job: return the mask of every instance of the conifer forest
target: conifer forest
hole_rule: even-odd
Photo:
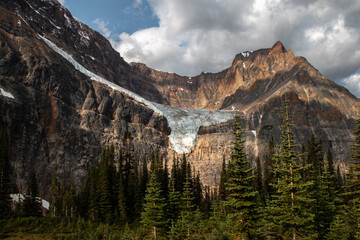
[[[349,165],[345,171],[333,162],[331,142],[325,146],[314,135],[304,143],[296,142],[292,129],[293,123],[289,112],[289,103],[286,99],[283,104],[283,119],[281,139],[270,141],[264,162],[259,159],[251,163],[244,149],[243,131],[238,116],[234,119],[233,142],[230,159],[223,159],[219,187],[211,188],[202,185],[198,170],[193,168],[184,155],[179,159],[174,158],[170,164],[155,151],[146,156],[136,156],[131,148],[132,135],[127,131],[122,138],[122,147],[116,150],[112,145],[104,146],[100,160],[90,168],[81,189],[77,189],[72,179],[68,179],[68,175],[54,173],[50,192],[50,209],[44,213],[38,195],[37,177],[33,173],[28,182],[28,190],[23,201],[17,204],[12,203],[10,196],[13,191],[6,133],[5,129],[0,128],[0,238],[5,239],[193,239],[326,239],[330,240],[347,239],[360,239],[360,119],[354,131],[355,140],[352,146],[352,159],[348,159]]]

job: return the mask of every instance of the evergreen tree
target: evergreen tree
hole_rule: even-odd
[[[225,200],[227,195],[226,194],[226,190],[225,185],[227,181],[227,174],[226,167],[225,156],[223,156],[223,159],[221,172],[220,176],[219,191],[219,195],[220,199],[224,201]]]
[[[301,174],[303,170],[299,165],[299,156],[295,151],[296,146],[294,139],[294,135],[291,129],[292,126],[289,109],[289,103],[285,96],[285,103],[284,120],[282,128],[281,143],[273,157],[274,167],[272,171],[272,183],[270,184],[275,190],[271,196],[271,200],[267,206],[265,212],[265,232],[266,238],[273,237],[287,239],[311,239],[317,237],[313,227],[314,216],[311,211],[311,207],[313,200],[307,196],[307,190],[312,183],[302,179]]]
[[[145,195],[147,184],[149,180],[149,175],[148,171],[147,164],[146,156],[143,156],[142,168],[140,180],[140,186],[142,198],[145,196]]]
[[[264,190],[264,195],[266,200],[269,200],[274,190],[270,185],[269,183],[272,181],[272,177],[273,161],[273,157],[275,149],[275,146],[273,137],[270,138],[268,150],[265,156],[264,167],[263,182]]]
[[[308,189],[308,193],[314,201],[311,207],[314,215],[314,223],[317,234],[319,239],[323,239],[326,234],[335,215],[335,206],[333,189],[332,184],[330,181],[330,173],[326,170],[324,161],[323,157],[322,146],[321,142],[317,140],[315,136],[313,135],[308,142],[307,147],[307,155],[309,167],[310,179],[313,183]]]
[[[233,143],[230,167],[228,169],[229,177],[225,187],[228,194],[225,204],[228,213],[228,217],[233,226],[236,236],[247,239],[253,239],[255,234],[255,224],[257,216],[256,209],[257,209],[256,202],[256,192],[254,189],[253,181],[254,177],[252,173],[254,169],[250,166],[250,162],[246,158],[244,147],[244,141],[242,138],[243,133],[239,117],[236,116],[234,124],[234,133],[235,140]]]
[[[162,195],[161,185],[158,179],[157,172],[153,171],[151,174],[150,181],[147,188],[146,192],[144,208],[144,212],[142,214],[142,221],[144,228],[148,234],[150,236],[154,239],[165,239],[166,234],[165,233],[165,229],[167,222],[165,218],[165,212],[166,204],[165,199]]]
[[[32,216],[36,216],[37,217],[42,216],[42,208],[41,201],[38,196],[38,191],[37,180],[35,174],[36,173],[32,173],[30,179],[30,183],[28,187],[28,191],[25,195],[25,199],[23,203],[23,209],[24,215],[28,217]]]
[[[194,218],[195,210],[196,206],[194,202],[195,198],[194,197],[193,185],[191,179],[191,172],[188,168],[191,166],[187,165],[187,169],[185,177],[185,183],[184,181],[183,191],[181,199],[181,210],[180,215],[176,223],[175,227],[176,237],[175,239],[191,239],[192,234],[193,234],[196,227],[195,219]]]
[[[8,216],[11,212],[11,200],[10,196],[11,192],[11,169],[8,152],[7,136],[4,128],[0,128],[0,218],[4,218]]]
[[[171,182],[169,194],[168,216],[169,220],[172,220],[173,223],[175,223],[179,214],[181,202],[180,203],[181,195],[179,191],[178,192],[175,186],[175,179],[173,176],[171,179]]]
[[[119,179],[118,204],[118,221],[121,225],[125,225],[127,221],[126,210],[126,201],[124,192],[124,188],[123,184],[122,175],[120,175]]]
[[[59,217],[62,215],[63,203],[61,192],[61,185],[58,179],[57,174],[57,168],[56,166],[53,175],[52,183],[51,187],[50,202],[50,213],[52,217]]]
[[[107,154],[107,150],[106,147],[103,151],[103,153],[102,158],[100,162],[98,182],[97,194],[98,198],[99,214],[99,220],[102,220],[107,222],[111,222],[113,217],[111,201],[111,197],[110,172],[109,159]]]

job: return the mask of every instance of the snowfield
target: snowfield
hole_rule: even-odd
[[[40,35],[38,36],[51,48],[74,66],[78,70],[89,77],[92,80],[102,83],[115,90],[128,95],[137,101],[142,103],[157,113],[165,117],[166,118],[171,129],[171,133],[169,137],[172,149],[178,153],[189,153],[194,145],[196,140],[198,131],[201,126],[209,126],[218,124],[234,118],[235,113],[230,111],[212,111],[200,109],[196,109],[174,108],[156,103],[148,100],[101,77],[88,70],[76,61],[67,53],[58,47],[53,42]]]

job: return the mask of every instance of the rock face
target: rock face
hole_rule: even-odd
[[[232,111],[240,116],[246,139],[246,147],[250,158],[262,157],[272,136],[278,141],[280,134],[282,103],[285,94],[290,99],[292,116],[295,123],[294,129],[298,142],[304,143],[313,134],[319,137],[326,147],[329,141],[333,141],[335,159],[342,163],[349,158],[349,145],[353,140],[352,132],[358,113],[359,100],[347,90],[324,77],[302,57],[296,57],[278,41],[272,48],[237,54],[229,68],[219,73],[204,73],[194,77],[188,77],[156,71],[140,63],[127,64],[105,38],[71,16],[70,12],[55,0],[5,0],[0,3],[0,111],[0,124],[7,127],[15,183],[21,192],[26,189],[26,181],[31,172],[35,171],[39,179],[41,193],[46,199],[55,165],[61,173],[73,175],[79,186],[89,166],[99,159],[102,144],[112,143],[118,146],[125,131],[131,132],[134,138],[133,146],[136,153],[143,154],[159,149],[162,155],[170,160],[182,152],[175,152],[169,137],[172,132],[167,118],[127,94],[92,80],[51,49],[38,35],[45,37],[69,54],[77,62],[94,73],[150,101],[172,108],[191,108]],[[229,160],[232,137],[232,120],[212,126],[200,127],[195,144],[187,156],[200,173],[204,184],[215,186],[219,179],[219,170],[223,157]]]

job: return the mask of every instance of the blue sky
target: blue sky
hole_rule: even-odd
[[[96,19],[101,20],[113,34],[125,32],[131,34],[141,29],[152,27],[157,27],[159,19],[153,13],[151,8],[147,1],[121,0],[66,0],[65,5],[74,16],[94,29],[101,31],[101,30],[98,26]]]
[[[328,78],[346,87],[354,94],[360,97],[360,0],[337,1],[321,0],[205,0],[59,0],[70,10],[73,15],[108,38],[114,48],[127,62],[142,62],[155,69],[168,72],[174,72],[181,75],[192,76],[205,72],[218,72],[230,66],[235,55],[243,51],[272,47],[276,41],[281,41],[287,49],[291,49],[296,56],[303,56],[316,68]]]

